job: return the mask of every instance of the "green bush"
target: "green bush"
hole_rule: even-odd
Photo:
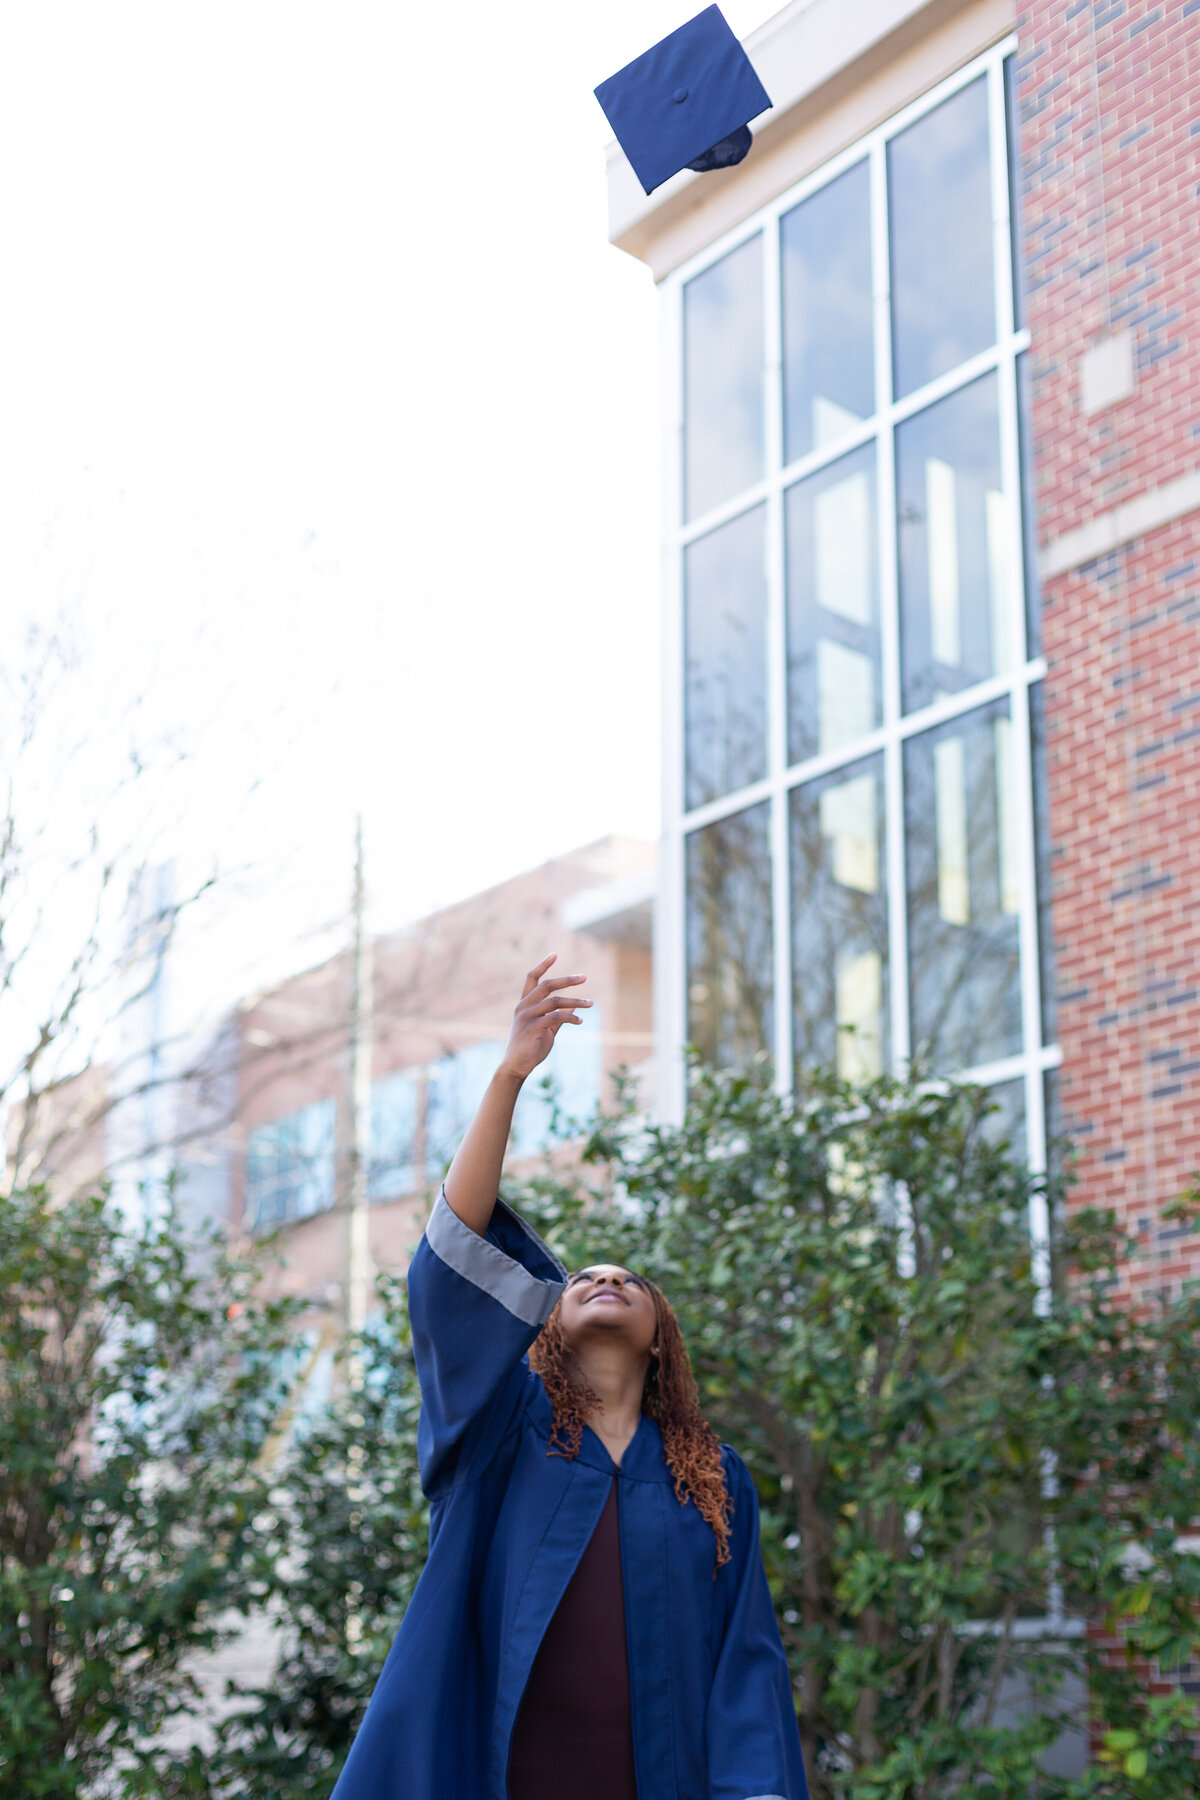
[[[258,1459],[280,1405],[290,1326],[290,1309],[255,1299],[261,1269],[210,1244],[202,1257],[182,1241],[173,1218],[152,1230],[132,1232],[102,1195],[55,1208],[41,1190],[0,1198],[0,1784],[11,1800],[68,1800],[81,1795],[183,1795],[209,1792],[207,1767],[200,1750],[169,1754],[156,1744],[165,1728],[191,1716],[196,1704],[195,1656],[238,1634],[241,1612],[260,1604],[269,1591],[276,1550],[263,1526],[267,1490]]]
[[[649,1127],[629,1110],[596,1125],[583,1167],[506,1185],[506,1194],[573,1266],[604,1254],[643,1270],[663,1286],[681,1316],[709,1417],[750,1463],[762,1498],[764,1556],[790,1661],[814,1800],[933,1800],[968,1793],[1008,1800],[1181,1800],[1195,1790],[1195,1704],[1178,1684],[1146,1680],[1200,1661],[1200,1561],[1187,1534],[1200,1511],[1200,1302],[1188,1292],[1131,1312],[1116,1278],[1124,1248],[1110,1218],[1064,1215],[995,1138],[984,1095],[881,1081],[856,1091],[820,1075],[787,1101],[745,1077],[698,1073],[682,1127]],[[120,1795],[326,1800],[424,1562],[427,1518],[415,1467],[418,1399],[401,1279],[382,1282],[378,1320],[355,1351],[362,1379],[297,1434],[267,1480],[262,1453],[278,1415],[292,1312],[254,1302],[257,1268],[212,1248],[199,1264],[172,1229],[131,1235],[101,1199],[56,1211],[41,1194],[0,1201],[0,1771],[14,1800]],[[161,1731],[197,1709],[193,1659],[265,1607],[281,1629],[282,1661],[267,1687],[243,1693],[204,1751],[170,1753]],[[1028,1226],[1031,1196],[1047,1199],[1053,1219],[1053,1306],[1033,1283]],[[1049,1774],[1044,1754],[1067,1724],[1090,1733],[1097,1755],[1084,1777]],[[1176,1222],[1194,1229],[1196,1206],[1183,1202]]]
[[[265,1689],[240,1691],[238,1710],[222,1726],[221,1791],[264,1800],[327,1800],[426,1557],[428,1512],[420,1486],[416,1442],[419,1397],[401,1278],[386,1276],[379,1286],[381,1313],[355,1350],[364,1380],[297,1435],[273,1490],[279,1558],[275,1568],[275,1604],[286,1629],[281,1663]]]
[[[698,1075],[683,1127],[648,1127],[628,1111],[594,1131],[584,1169],[506,1185],[506,1194],[573,1266],[603,1254],[642,1269],[664,1287],[683,1321],[709,1417],[750,1463],[762,1498],[763,1551],[789,1657],[814,1800],[926,1800],[957,1793],[1042,1800],[1180,1800],[1194,1789],[1194,1704],[1182,1693],[1151,1698],[1145,1665],[1180,1667],[1199,1655],[1200,1560],[1181,1538],[1200,1508],[1198,1300],[1189,1294],[1135,1316],[1114,1282],[1122,1247],[1111,1220],[1084,1213],[1067,1225],[1052,1193],[1056,1297],[1048,1309],[1032,1278],[1028,1216],[1033,1183],[995,1136],[984,1095],[968,1089],[936,1094],[884,1080],[858,1091],[817,1075],[795,1099],[781,1100],[752,1079]],[[367,1383],[298,1447],[286,1481],[288,1533],[297,1572],[278,1585],[291,1645],[277,1682],[225,1734],[235,1792],[288,1800],[327,1795],[424,1557],[423,1511],[415,1477],[416,1390],[399,1283],[385,1291],[386,1325],[366,1347]],[[1044,1772],[1043,1755],[1066,1725],[1091,1732],[1102,1753],[1087,1776],[1073,1781]],[[1017,1681],[1033,1701],[1015,1714],[1005,1703]],[[1071,1713],[1084,1676],[1091,1714]],[[1121,1621],[1120,1651],[1103,1645]]]

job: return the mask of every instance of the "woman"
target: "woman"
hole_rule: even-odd
[[[496,1196],[512,1115],[522,1085],[588,1000],[566,994],[585,977],[547,978],[551,955],[528,974],[503,1057],[449,1171],[408,1274],[409,1305],[422,1404],[418,1443],[422,1483],[431,1503],[429,1557],[334,1794],[342,1800],[807,1800],[790,1681],[759,1550],[757,1495],[743,1462],[703,1421],[678,1323],[658,1288],[633,1272],[603,1261],[570,1275],[541,1239]]]

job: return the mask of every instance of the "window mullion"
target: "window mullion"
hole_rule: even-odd
[[[899,732],[901,697],[895,485],[894,431],[890,419],[892,385],[890,256],[887,193],[886,142],[877,136],[870,151],[873,308],[877,433],[877,485],[882,703],[884,731],[885,871],[887,902],[891,1066],[896,1072],[904,1068],[910,1053],[903,808],[903,755]]]
[[[655,909],[653,974],[655,1031],[658,1054],[656,1106],[660,1117],[675,1122],[682,1120],[686,1099],[686,1074],[682,1053],[687,1034],[686,978],[687,930],[683,827],[684,783],[684,690],[683,553],[680,528],[683,485],[683,284],[669,281],[663,290],[660,323],[661,410],[663,425],[662,491],[664,555],[661,622],[662,791],[659,870]]]
[[[775,1087],[781,1093],[790,1092],[792,1081],[791,951],[787,795],[784,779],[788,750],[787,642],[784,543],[784,509],[780,475],[784,460],[782,312],[779,221],[773,217],[764,225],[763,242],[765,459],[768,488],[766,521],[768,773],[771,789],[770,819],[774,1020],[773,1043]]]
[[[993,265],[996,283],[996,326],[998,343],[1007,345],[1015,330],[1013,295],[1011,205],[1008,187],[1009,179],[1007,129],[1007,112],[1004,88],[1004,66],[1002,57],[994,56],[987,69],[990,168],[992,203],[992,235]]]
[[[1001,473],[1008,523],[1009,634],[1012,779],[1017,862],[1019,956],[1023,1049],[1025,1060],[1026,1147],[1031,1170],[1042,1174],[1046,1165],[1044,1082],[1038,1063],[1042,1035],[1030,691],[1029,680],[1016,678],[1025,671],[1027,618],[1016,370],[1009,147],[1003,57],[995,55],[988,68],[989,134],[997,331],[1003,350],[998,369],[998,391]],[[1033,1197],[1030,1224],[1040,1282],[1047,1281],[1046,1252],[1048,1222],[1043,1196]]]

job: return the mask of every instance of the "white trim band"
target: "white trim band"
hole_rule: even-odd
[[[1164,525],[1200,508],[1200,469],[1158,487],[1150,489],[1091,519],[1087,523],[1048,542],[1039,552],[1038,565],[1041,579],[1048,580],[1091,561]]]

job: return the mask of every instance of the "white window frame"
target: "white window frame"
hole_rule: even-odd
[[[769,802],[775,1008],[773,1053],[777,1088],[786,1094],[793,1083],[788,801],[792,787],[880,752],[884,770],[892,1068],[903,1071],[910,1055],[902,747],[908,738],[997,699],[1009,700],[1013,730],[1022,1039],[1019,1054],[955,1073],[987,1085],[1022,1078],[1029,1164],[1039,1174],[1046,1166],[1045,1076],[1062,1061],[1059,1047],[1042,1041],[1042,1010],[1030,721],[1031,689],[1046,673],[1045,659],[1029,654],[1017,395],[1018,359],[1031,340],[1015,318],[1005,63],[1017,47],[1012,35],[950,76],[674,271],[662,283],[664,605],[662,611],[663,730],[661,875],[657,900],[655,994],[660,1115],[679,1120],[685,1104],[686,978],[685,849],[689,832],[762,802]],[[905,716],[901,709],[894,430],[900,422],[992,370],[998,375],[1001,472],[1009,509],[1013,644],[1009,670]],[[898,401],[891,397],[891,308],[886,155],[890,139],[982,75],[987,80],[997,341],[991,347]],[[866,443],[875,444],[881,571],[882,724],[859,741],[788,767],[784,496],[796,481]],[[876,413],[854,432],[785,466],[783,459],[783,364],[779,240],[782,215],[866,157],[870,165]],[[760,503],[766,505],[768,617],[767,775],[761,780],[692,810],[684,807],[684,552],[688,544]],[[690,279],[760,232],[763,240],[765,474],[761,480],[705,515],[683,522],[683,290]],[[1044,1245],[1048,1224],[1040,1197],[1030,1222],[1035,1244]]]

